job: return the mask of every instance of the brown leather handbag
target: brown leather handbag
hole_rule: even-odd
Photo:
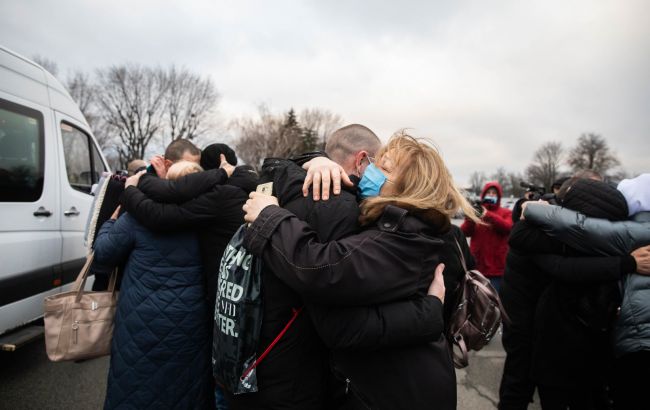
[[[46,297],[44,301],[44,317],[46,350],[50,361],[61,361],[93,358],[110,354],[110,348],[113,331],[113,324],[118,294],[115,290],[117,275],[117,270],[113,271],[109,281],[108,291],[85,292],[84,288],[94,256],[92,252],[87,258],[86,262],[74,283],[71,291],[66,292]]]
[[[460,294],[456,308],[451,316],[447,336],[451,347],[454,366],[459,369],[468,366],[468,351],[473,350],[478,351],[489,343],[501,325],[502,321],[509,323],[509,318],[503,307],[498,293],[487,278],[477,270],[468,270],[466,264],[460,244],[456,240],[456,246],[465,274],[459,285]]]

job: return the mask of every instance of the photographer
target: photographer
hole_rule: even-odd
[[[480,201],[475,206],[483,224],[478,224],[467,217],[460,228],[467,237],[471,237],[470,250],[475,259],[477,269],[489,278],[495,289],[499,291],[505,265],[505,258],[508,251],[508,238],[513,225],[511,211],[500,206],[502,194],[502,189],[498,182],[494,181],[486,183],[481,194]]]
[[[552,193],[546,193],[545,188],[541,186],[537,186],[533,184],[524,181],[520,182],[520,187],[527,189],[523,197],[518,200],[513,207],[512,216],[513,223],[519,222],[522,211],[523,202],[543,200],[552,204],[555,204],[555,197],[563,183],[567,181],[569,177],[558,178],[552,185],[551,188]]]

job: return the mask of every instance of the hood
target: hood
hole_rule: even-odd
[[[625,179],[619,183],[618,188],[625,198],[628,205],[628,211],[630,216],[645,211],[650,211],[650,173],[646,173],[632,179]]]
[[[497,204],[494,206],[499,207],[500,207],[503,194],[503,191],[501,185],[496,181],[489,181],[484,186],[480,196],[481,200],[483,200],[485,196],[487,190],[493,187],[496,188],[498,196]]]
[[[587,179],[578,179],[569,187],[561,201],[562,206],[569,209],[580,212],[590,217],[606,219],[613,221],[627,220],[628,208],[625,197],[615,188],[604,182]]]
[[[256,173],[250,168],[246,166],[240,166],[236,167],[233,173],[225,184],[238,187],[245,191],[247,194],[253,191],[255,191],[258,184],[258,177]]]
[[[260,183],[273,182],[273,195],[277,197],[279,202],[280,206],[284,206],[289,202],[299,197],[302,197],[302,186],[307,172],[294,162],[290,160],[279,158],[265,158],[262,167],[260,174]]]
[[[273,194],[278,198],[280,206],[283,206],[289,202],[297,198],[302,197],[302,188],[307,172],[298,164],[292,159],[290,160],[278,158],[266,158],[263,162],[262,168],[260,174],[260,183],[273,182]],[[345,192],[356,195],[356,184],[352,187],[348,187],[342,184],[342,193]],[[310,192],[309,197],[312,196],[310,187]]]

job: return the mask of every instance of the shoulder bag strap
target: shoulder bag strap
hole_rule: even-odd
[[[294,307],[292,316],[285,326],[259,357],[255,359],[249,368],[245,370],[240,379],[243,383],[246,381],[252,372],[264,359],[285,334],[291,326],[303,309],[302,305],[300,308],[296,309]]]

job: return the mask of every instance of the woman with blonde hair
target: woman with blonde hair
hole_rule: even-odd
[[[338,307],[372,305],[421,297],[437,298],[439,303],[439,326],[431,329],[433,343],[425,341],[408,346],[392,347],[374,346],[368,349],[349,351],[336,349],[332,353],[332,372],[346,384],[346,408],[422,409],[426,408],[451,409],[456,408],[456,381],[449,349],[444,337],[442,269],[435,269],[441,261],[458,257],[442,253],[452,252],[441,237],[449,231],[451,217],[460,208],[473,216],[472,209],[455,185],[440,155],[428,144],[401,132],[393,136],[365,171],[358,187],[364,200],[361,205],[362,232],[344,239],[322,244],[309,226],[278,205],[277,198],[254,193],[244,207],[245,219],[252,223],[246,234],[245,243],[252,252],[263,256],[265,264],[286,283],[302,295],[306,302]]]

